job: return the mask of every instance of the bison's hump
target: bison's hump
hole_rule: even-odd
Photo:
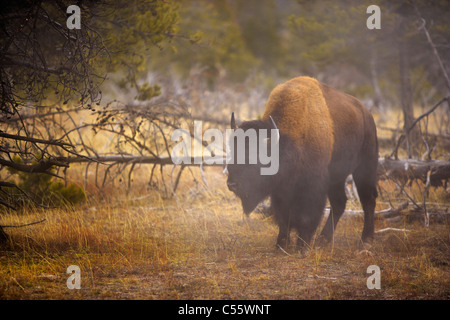
[[[294,141],[296,146],[307,152],[303,153],[307,156],[311,157],[311,161],[316,161],[318,165],[328,165],[332,154],[334,138],[333,133],[333,123],[324,97],[318,81],[309,77],[298,77],[277,86],[271,93],[269,97],[263,119],[267,119],[271,115],[281,132],[289,136]]]

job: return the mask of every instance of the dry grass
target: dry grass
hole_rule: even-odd
[[[380,220],[376,221],[376,230],[389,226],[411,230],[407,233],[397,232],[378,235],[371,248],[362,248],[359,243],[363,217],[345,214],[338,226],[337,234],[333,243],[312,248],[305,257],[293,251],[285,253],[275,249],[277,228],[271,219],[256,213],[248,219],[243,218],[239,202],[225,187],[225,180],[219,169],[209,168],[207,172],[210,188],[192,184],[192,177],[186,174],[176,198],[164,198],[159,191],[150,191],[146,197],[135,194],[125,196],[120,188],[109,192],[115,196],[108,200],[91,200],[82,207],[8,214],[2,217],[2,224],[18,224],[46,217],[45,223],[24,228],[7,230],[13,241],[0,249],[0,298],[5,299],[431,299],[448,299],[450,295],[450,239],[448,222],[424,228],[422,223],[401,221],[394,224]],[[68,290],[66,268],[72,264],[81,267],[81,290]],[[369,290],[366,285],[368,265],[378,265],[381,269],[381,290]],[[359,209],[359,205],[348,202],[348,208]],[[379,209],[386,205],[380,200]]]

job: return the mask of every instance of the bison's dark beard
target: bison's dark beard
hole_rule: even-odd
[[[249,195],[251,196],[240,196],[241,201],[244,213],[248,216],[256,207],[263,199],[259,199],[259,197],[252,195],[254,196]]]

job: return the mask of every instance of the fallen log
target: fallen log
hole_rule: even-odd
[[[146,164],[169,165],[175,165],[170,157],[139,156],[129,155],[112,155],[110,156],[86,157],[69,157],[65,158],[61,157],[57,160],[69,163],[80,163],[89,162],[110,163],[112,162],[117,163],[133,163]],[[187,166],[224,166],[225,160],[215,161],[220,163],[210,163],[214,159],[210,157],[191,157],[189,161],[184,162],[182,165]]]
[[[405,217],[407,222],[411,222],[415,221],[424,222],[427,218],[429,223],[441,223],[448,224],[450,221],[450,212],[448,207],[446,208],[436,208],[432,209],[426,213],[425,215],[423,211],[417,209],[408,211],[409,212],[403,216]]]
[[[401,159],[397,160],[391,159],[379,158],[378,175],[379,179],[383,179],[391,177],[403,181],[419,179],[426,182],[428,173],[430,170],[430,182],[432,186],[443,186],[443,181],[450,179],[450,161],[440,160],[431,160]],[[169,157],[140,156],[128,155],[111,155],[109,156],[87,157],[61,157],[56,160],[68,163],[79,163],[90,162],[109,163],[113,162],[118,163],[135,163],[146,164],[169,165],[173,165],[173,160]],[[218,160],[210,157],[191,157],[190,161],[184,163],[185,166],[215,166],[223,166],[225,162],[225,158]],[[215,163],[210,163],[215,159]]]
[[[380,230],[375,231],[375,234],[381,234],[391,232],[401,232],[405,233],[410,232],[410,230],[404,229],[395,228],[387,227],[389,228],[385,228]]]
[[[430,182],[432,186],[444,186],[443,182],[448,180],[450,177],[450,161],[438,160],[425,160],[427,161],[413,159],[397,160],[381,158],[379,160],[378,173],[379,179],[383,179],[385,177],[391,177],[403,181],[414,180],[419,179],[426,183],[429,170],[430,172]]]
[[[386,218],[391,218],[400,214],[400,212],[408,207],[408,201],[405,201],[405,202],[401,204],[396,208],[390,208],[383,210],[375,212],[375,216],[377,217]]]

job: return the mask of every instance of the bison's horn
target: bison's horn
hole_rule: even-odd
[[[269,117],[270,119],[274,128],[274,129],[278,130],[276,132],[275,140],[278,145],[280,137],[279,130],[276,125],[272,117],[270,115]]]
[[[234,129],[232,130],[236,129],[236,124],[234,114],[234,112],[232,112],[231,119],[231,129]]]

